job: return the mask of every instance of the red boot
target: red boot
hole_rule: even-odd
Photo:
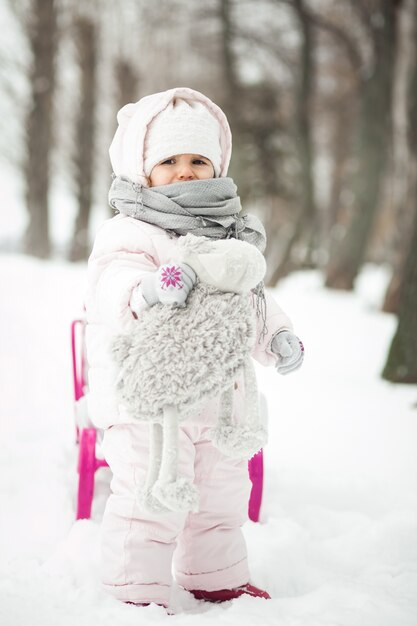
[[[248,595],[265,599],[271,599],[267,592],[248,583],[233,589],[225,589],[212,591],[196,590],[188,590],[196,599],[216,603],[228,601],[244,595]]]

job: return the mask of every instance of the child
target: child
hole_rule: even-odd
[[[123,601],[141,605],[153,603],[168,607],[173,574],[177,583],[199,599],[215,602],[229,600],[244,594],[265,598],[270,595],[251,584],[245,544],[241,527],[246,520],[250,485],[246,460],[228,457],[215,447],[209,437],[210,430],[216,423],[219,411],[219,397],[207,402],[203,409],[179,426],[179,468],[199,489],[198,511],[151,511],[136,496],[145,481],[150,455],[149,426],[129,414],[116,392],[119,369],[111,354],[114,338],[122,333],[128,336],[143,313],[155,305],[184,307],[197,282],[196,274],[187,263],[172,264],[177,257],[179,237],[189,233],[215,240],[233,237],[249,242],[262,252],[265,247],[265,231],[256,216],[239,216],[240,204],[233,181],[226,177],[231,153],[231,133],[225,114],[203,94],[187,88],[178,88],[146,97],[121,109],[117,117],[119,125],[110,148],[110,156],[115,176],[109,195],[110,204],[120,213],[104,223],[98,232],[89,261],[89,285],[86,302],[88,320],[87,349],[89,364],[89,412],[96,426],[104,429],[103,452],[113,474],[110,496],[106,506],[102,527],[103,585],[112,595]],[[264,365],[275,365],[279,373],[285,374],[299,368],[303,358],[303,345],[292,332],[291,321],[270,297],[258,290],[252,297],[257,338],[251,356]],[[233,410],[237,419],[245,410],[245,398],[242,379],[236,375],[233,393]],[[155,335],[155,349],[164,350]]]

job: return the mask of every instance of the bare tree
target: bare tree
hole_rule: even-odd
[[[88,225],[91,210],[93,191],[95,140],[96,124],[95,120],[97,93],[96,79],[97,65],[97,27],[89,17],[79,15],[75,18],[74,29],[81,80],[80,96],[76,122],[76,137],[74,159],[76,192],[78,209],[69,257],[72,261],[76,261],[87,258],[89,251]]]
[[[231,0],[219,0],[217,12],[220,34],[218,42],[220,64],[222,68],[222,86],[223,95],[221,105],[227,113],[230,124],[233,130],[234,148],[232,170],[235,175],[243,201],[246,199],[245,186],[240,184],[241,171],[245,169],[243,149],[244,140],[243,136],[244,132],[242,116],[242,109],[245,105],[244,97],[242,92],[243,86],[239,75],[234,47],[236,36],[235,32],[233,11],[235,3]]]
[[[221,27],[220,48],[220,53],[224,75],[224,87],[226,94],[227,106],[229,113],[235,121],[236,124],[239,120],[239,95],[241,84],[238,73],[236,58],[233,47],[234,42],[233,13],[233,0],[220,0],[219,5],[219,14]]]
[[[138,99],[139,79],[137,71],[134,65],[125,58],[121,57],[118,57],[115,62],[115,75],[117,86],[117,91],[118,109],[130,102],[134,102]]]
[[[409,383],[417,383],[417,354],[415,338],[417,323],[417,194],[414,194],[414,224],[411,230],[411,238],[406,247],[408,254],[406,258],[405,267],[399,295],[398,320],[397,329],[391,344],[382,376],[386,379],[394,382]],[[417,162],[417,131],[415,121],[417,117],[417,59],[414,54],[414,66],[409,86],[408,115],[408,142],[412,153],[414,166]],[[414,28],[414,39],[417,44],[417,28]]]
[[[312,103],[315,79],[315,56],[313,26],[310,15],[304,0],[292,0],[290,3],[296,15],[301,37],[300,50],[300,60],[298,66],[298,78],[295,90],[295,115],[294,124],[299,165],[300,193],[299,204],[292,234],[287,240],[279,264],[272,274],[269,283],[273,285],[293,268],[291,257],[294,246],[303,239],[305,250],[301,265],[311,265],[314,253],[314,248],[317,243],[317,235],[318,229],[314,187],[313,168],[314,153],[311,128],[312,120]]]
[[[396,23],[401,0],[378,0],[377,10],[372,9],[376,3],[362,2],[351,1],[361,17],[372,44],[372,66],[367,73],[363,73],[361,85],[362,94],[361,111],[358,125],[356,153],[357,160],[351,188],[354,198],[352,218],[344,238],[333,247],[327,269],[326,284],[329,288],[351,289],[364,259],[378,206],[379,194],[386,165],[390,134],[390,122],[394,63],[396,42]]]
[[[290,63],[280,42],[281,33],[278,19],[258,30],[247,20],[242,19],[242,9],[249,11],[251,3],[242,3],[231,0],[219,0],[217,18],[219,25],[219,58],[222,69],[223,90],[221,103],[227,113],[233,132],[233,155],[230,172],[237,182],[239,193],[244,206],[256,203],[264,221],[268,235],[268,244],[266,252],[271,267],[279,264],[278,243],[275,235],[280,225],[285,219],[286,207],[295,202],[297,185],[290,182],[296,177],[286,173],[288,161],[297,161],[295,142],[293,106],[288,103],[288,97],[281,99],[281,88],[278,81],[262,75],[255,81],[246,81],[244,71],[245,57],[268,56],[276,66]],[[287,22],[291,22],[291,11],[280,2],[272,2],[271,7],[275,9],[284,7]],[[293,79],[292,69],[285,72]]]
[[[31,95],[26,121],[26,158],[24,168],[26,187],[26,203],[29,215],[29,222],[25,238],[25,249],[27,253],[43,258],[48,257],[50,253],[48,192],[50,179],[50,156],[53,139],[53,99],[55,87],[55,60],[57,44],[57,7],[56,0],[33,0],[30,8],[27,29],[32,57],[30,72],[30,83]]]
[[[352,159],[352,137],[357,119],[358,88],[363,62],[361,49],[358,45],[358,33],[352,22],[350,4],[333,1],[319,11],[309,13],[310,20],[314,26],[316,33],[317,58],[318,56],[316,99],[312,121],[316,130],[316,152],[327,157],[329,164],[329,173],[327,195],[321,198],[320,217],[321,239],[319,245],[320,263],[322,266],[327,258],[332,230],[338,231],[338,225],[343,223],[346,212],[344,198],[344,189]]]
[[[415,338],[417,323],[417,202],[416,204],[414,226],[409,253],[405,269],[400,301],[397,329],[391,344],[386,363],[382,376],[389,381],[403,383],[417,383],[417,354]]]
[[[383,310],[387,312],[398,313],[401,293],[401,288],[412,232],[412,222],[417,190],[417,153],[416,142],[413,136],[417,111],[417,95],[413,82],[417,84],[417,3],[413,0],[405,0],[398,22],[398,43],[394,85],[393,112],[393,150],[392,158],[393,164],[390,184],[392,188],[392,235],[390,241],[390,261],[393,268],[392,277],[385,296]],[[414,72],[414,80],[411,73]]]

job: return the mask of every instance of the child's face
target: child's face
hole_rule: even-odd
[[[209,179],[214,177],[214,169],[210,160],[200,155],[190,154],[181,154],[172,156],[158,164],[152,169],[149,179],[150,187],[169,184],[177,182],[183,182],[192,180]]]

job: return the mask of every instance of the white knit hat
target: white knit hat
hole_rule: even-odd
[[[180,154],[193,154],[200,155],[210,160],[214,169],[215,177],[220,176],[221,164],[220,127],[218,122],[205,105],[194,100],[186,100],[176,97],[170,102],[166,108],[153,119],[147,130],[144,147],[144,173],[149,176],[154,166],[169,157]]]

